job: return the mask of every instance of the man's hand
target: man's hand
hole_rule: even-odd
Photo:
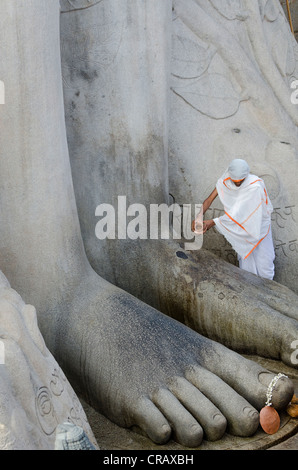
[[[211,228],[215,225],[215,224],[214,220],[205,220],[203,223],[203,233],[205,233]]]
[[[203,228],[202,232],[203,234],[207,232],[210,228],[212,228],[215,224],[214,220],[205,220],[207,221],[203,221]],[[192,222],[191,229],[193,232],[197,231],[196,222],[196,220],[193,220]]]

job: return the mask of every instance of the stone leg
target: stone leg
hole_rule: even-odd
[[[160,313],[99,277],[91,268],[87,260],[82,243],[73,190],[65,133],[59,48],[59,1],[31,0],[17,4],[4,0],[1,5],[1,52],[3,59],[0,73],[6,86],[6,104],[1,109],[1,146],[0,150],[1,206],[0,249],[1,269],[26,302],[36,306],[39,326],[47,344],[76,389],[83,393],[86,400],[117,423],[126,426],[140,426],[154,442],[164,443],[173,435],[184,446],[198,446],[204,434],[211,439],[219,439],[223,434],[228,423],[229,432],[247,436],[255,432],[259,423],[257,409],[264,405],[267,386],[273,375],[261,367]],[[281,380],[273,395],[276,407],[284,407],[292,397],[293,389],[290,380]]]

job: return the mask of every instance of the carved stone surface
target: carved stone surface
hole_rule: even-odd
[[[254,2],[243,0],[223,2],[213,0],[209,2],[187,0],[185,9],[181,1],[174,2],[173,33],[170,140],[170,191],[178,202],[182,204],[187,200],[193,203],[201,203],[211,193],[217,181],[233,158],[244,158],[250,163],[251,171],[264,179],[274,206],[272,225],[276,254],[276,280],[297,291],[298,246],[297,241],[298,217],[297,208],[298,198],[296,189],[298,136],[296,125],[298,120],[298,107],[291,102],[291,83],[298,78],[298,47],[278,0]],[[220,234],[214,229],[204,237],[204,246],[223,258],[236,264],[236,256]],[[219,202],[215,201],[205,217],[210,218],[219,217],[222,209]]]
[[[61,10],[62,13],[70,11],[79,10],[91,7],[102,1],[103,0],[60,0]]]
[[[76,9],[60,15],[59,0],[29,0],[17,3],[2,0],[0,20],[0,77],[5,84],[5,106],[1,105],[0,186],[1,190],[0,267],[12,286],[27,303],[36,306],[39,327],[49,349],[59,364],[51,369],[50,376],[39,382],[24,395],[23,414],[32,409],[44,436],[52,435],[57,419],[56,402],[63,396],[66,385],[61,369],[87,402],[117,424],[126,428],[139,427],[157,444],[165,444],[172,436],[183,446],[198,447],[204,436],[211,440],[221,439],[228,425],[230,433],[246,437],[255,433],[272,373],[240,355],[239,351],[280,359],[290,367],[296,367],[298,297],[291,290],[279,284],[264,280],[236,268],[203,249],[195,253],[188,253],[174,240],[98,240],[95,236],[95,207],[104,202],[114,204],[120,194],[127,195],[127,203],[161,203],[169,201],[168,136],[171,128],[171,146],[177,118],[177,140],[171,160],[182,170],[176,179],[172,168],[171,186],[184,173],[186,184],[179,187],[190,203],[200,182],[200,192],[214,183],[214,169],[219,172],[225,161],[201,158],[207,143],[220,150],[237,148],[239,136],[252,151],[259,144],[271,162],[279,159],[280,147],[284,145],[289,179],[293,160],[294,116],[282,92],[279,97],[287,111],[279,105],[283,120],[277,112],[275,91],[253,67],[264,42],[259,35],[255,45],[256,58],[252,53],[252,44],[241,27],[250,20],[251,5],[256,8],[254,21],[260,21],[260,2],[231,2],[229,11],[218,2],[183,0],[173,3],[178,21],[199,28],[199,34],[190,35],[186,46],[191,58],[195,50],[202,59],[202,64],[184,69],[180,49],[174,60],[178,69],[174,80],[195,80],[190,92],[173,93],[170,88],[172,17],[172,0],[104,0],[88,9],[86,3],[71,2]],[[265,168],[276,194],[276,219],[280,225],[295,216],[291,194],[293,186],[290,179],[288,194],[279,188],[283,181],[273,165]],[[293,382],[285,378],[274,391],[273,401],[276,409],[285,408],[293,394]],[[277,147],[268,145],[269,129],[278,128],[283,125]],[[280,79],[280,70],[269,61],[265,70],[267,80]],[[243,108],[251,102],[252,116],[256,106],[261,114],[260,121],[249,122]],[[227,21],[239,29],[240,41],[234,41],[231,32],[220,33]],[[174,117],[169,105],[169,95],[183,104]],[[8,378],[0,383],[6,397],[12,395]],[[187,114],[204,117],[195,129]],[[13,387],[14,396],[19,396],[21,381],[16,380]],[[276,11],[269,9],[266,15],[273,25]],[[180,154],[187,140],[191,144],[185,156]],[[215,95],[217,79],[220,86],[220,96]],[[196,85],[195,101],[191,107],[193,89]],[[76,406],[72,406],[71,416],[76,417]],[[194,148],[192,164],[187,158]],[[199,164],[204,171],[198,179]],[[7,413],[10,420],[15,407]],[[203,179],[208,168],[209,179]]]
[[[25,304],[21,297],[12,289],[4,275],[0,271],[0,341],[2,349],[0,368],[0,450],[54,450],[57,426],[67,421],[83,428],[96,447],[97,445],[83,409],[73,389],[56,361],[45,345],[43,338],[38,328],[35,307]]]

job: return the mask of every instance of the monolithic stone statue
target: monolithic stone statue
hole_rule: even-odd
[[[5,84],[5,105],[0,107],[1,127],[0,165],[1,193],[0,268],[24,301],[36,307],[39,326],[48,347],[74,387],[89,403],[119,425],[126,427],[138,426],[156,443],[165,443],[172,436],[184,446],[198,446],[204,436],[212,440],[220,439],[225,431],[241,436],[251,436],[259,425],[258,410],[265,405],[267,388],[274,374],[226,347],[281,359],[292,366],[293,341],[297,340],[297,296],[286,287],[250,275],[203,250],[187,253],[173,240],[109,240],[101,242],[95,236],[95,208],[102,203],[115,203],[118,195],[127,195],[129,205],[136,202],[146,205],[168,201],[168,145],[172,4],[170,0],[143,0],[61,1],[61,13],[58,0],[28,0],[22,3],[2,0],[0,21],[1,49],[0,77]],[[274,389],[273,404],[278,409],[285,407],[294,393],[291,381],[283,377]],[[182,0],[173,6],[178,9],[193,3]],[[71,154],[72,168],[69,161],[68,146]],[[59,27],[61,14],[61,40]]]

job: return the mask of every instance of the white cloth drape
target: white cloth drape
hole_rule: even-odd
[[[256,175],[250,174],[246,177],[241,186],[237,187],[232,181],[227,171],[218,181],[216,186],[219,197],[224,207],[225,213],[223,216],[214,219],[217,229],[229,242],[237,253],[243,260],[247,259],[266,237],[271,232],[271,215],[273,208],[270,200],[263,180]]]
[[[273,243],[271,229],[269,233],[262,241],[245,260],[238,256],[240,268],[267,279],[274,279],[275,269],[274,262],[275,256],[274,247]]]

